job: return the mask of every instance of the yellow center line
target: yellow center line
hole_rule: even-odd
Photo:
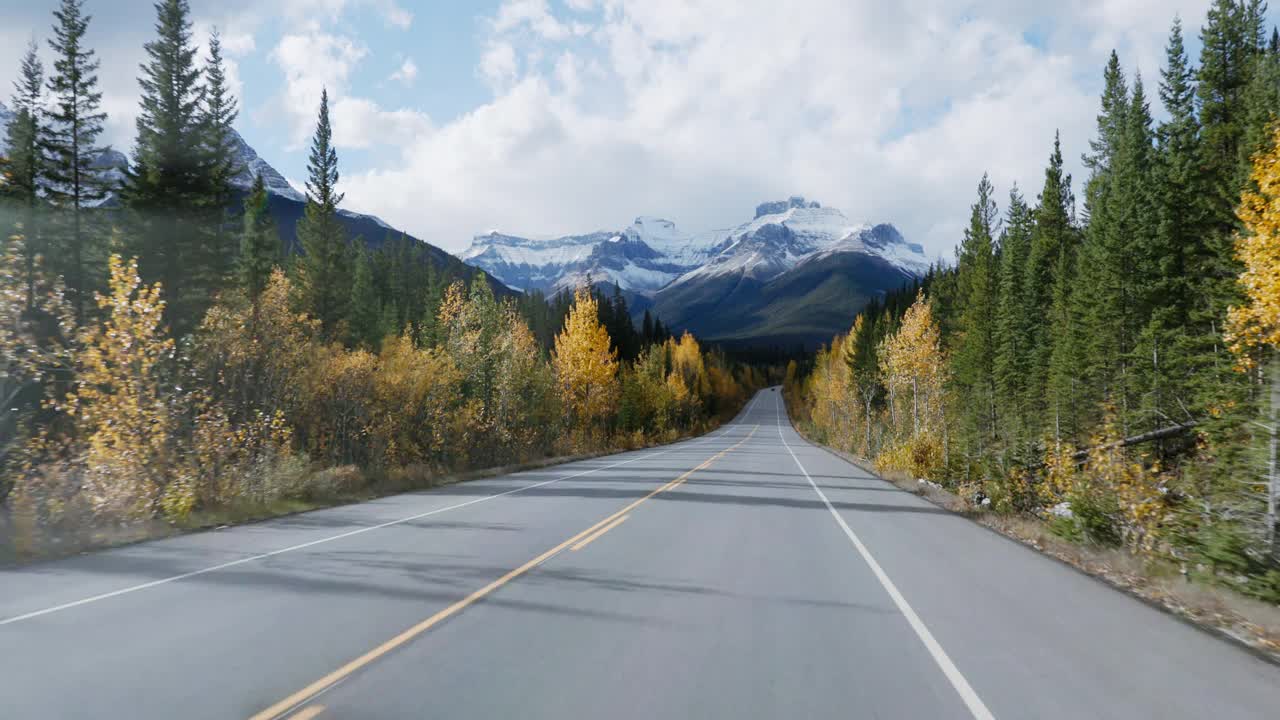
[[[578,551],[612,529],[618,526],[630,516],[625,514],[577,543],[571,547],[571,551]]]
[[[311,720],[324,712],[326,708],[320,705],[313,705],[304,709],[292,717],[291,720]]]
[[[679,485],[694,473],[705,468],[749,440],[759,426],[757,424],[740,442],[714,455],[699,465],[550,549],[406,630],[396,636],[251,717],[250,720],[274,720],[283,716],[323,691],[418,637],[436,625],[463,610],[569,547],[581,542],[606,526],[628,515],[633,509],[656,495]],[[324,707],[314,705],[320,710],[310,715],[297,717],[314,717]]]

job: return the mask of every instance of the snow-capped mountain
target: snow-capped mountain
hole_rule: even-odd
[[[249,146],[238,132],[233,130],[232,142],[235,149],[237,163],[240,169],[239,173],[231,179],[231,184],[238,189],[245,191],[250,190],[257,175],[261,173],[267,193],[299,202],[305,202],[304,194],[292,186],[285,177],[259,156],[255,150]]]
[[[522,290],[540,290],[550,294],[588,281],[618,284],[621,288],[642,294],[651,294],[707,260],[722,234],[712,233],[696,236],[683,234],[669,221],[657,218],[641,217],[621,232],[604,231],[544,240],[536,240],[493,232],[475,238],[471,246],[459,256],[466,262],[484,269],[511,287]]]
[[[554,293],[587,280],[608,283],[638,294],[652,296],[667,287],[710,277],[740,273],[763,282],[791,269],[807,259],[830,253],[855,253],[882,258],[912,274],[921,276],[929,265],[921,246],[907,243],[892,225],[854,224],[839,211],[796,196],[785,200],[760,204],[752,220],[734,228],[694,234],[684,233],[668,220],[642,216],[626,229],[539,240],[494,232],[476,237],[461,257],[465,262],[482,268],[513,288]]]
[[[760,204],[752,220],[732,228],[692,234],[680,230],[669,220],[642,216],[625,229],[539,240],[494,232],[477,237],[461,257],[465,262],[485,270],[512,288],[553,294],[586,282],[615,284],[632,299],[632,308],[653,309],[670,328],[691,330],[705,338],[720,341],[782,344],[819,342],[847,328],[854,314],[869,300],[924,275],[930,265],[921,245],[908,243],[893,225],[853,223],[841,211],[798,197]]]

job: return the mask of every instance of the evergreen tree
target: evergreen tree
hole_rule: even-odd
[[[22,225],[21,232],[25,238],[22,247],[22,269],[25,288],[25,309],[30,312],[35,306],[36,258],[44,253],[43,233],[38,208],[41,202],[39,194],[45,172],[40,140],[43,132],[44,110],[42,106],[43,66],[38,56],[38,47],[33,39],[22,60],[12,99],[15,116],[7,128],[5,143],[7,150],[7,180],[0,188],[0,194],[14,202],[19,207]]]
[[[1213,0],[1201,35],[1202,45],[1197,91],[1203,135],[1203,162],[1214,179],[1209,188],[1223,224],[1221,231],[1231,233],[1235,224],[1233,213],[1242,176],[1240,151],[1244,130],[1244,91],[1248,83],[1258,43],[1255,29],[1260,19],[1252,17],[1254,2],[1243,6],[1235,0]]]
[[[1089,142],[1092,153],[1083,157],[1084,164],[1091,172],[1085,198],[1086,212],[1089,216],[1098,209],[1096,205],[1100,202],[1098,196],[1105,192],[1106,182],[1109,178],[1108,170],[1114,159],[1125,129],[1125,116],[1129,103],[1128,89],[1119,61],[1117,53],[1113,50],[1104,71],[1104,89],[1101,97],[1100,112],[1096,119],[1097,137]]]
[[[297,223],[297,236],[302,252],[295,265],[297,290],[301,307],[320,322],[325,333],[332,335],[341,319],[346,316],[346,306],[350,296],[350,282],[348,278],[348,247],[345,230],[337,217],[337,207],[343,196],[336,189],[339,178],[337,154],[332,145],[332,130],[329,117],[328,97],[326,89],[322,94],[317,126],[309,157],[306,205],[302,219]]]
[[[238,103],[228,86],[219,31],[215,28],[210,35],[208,51],[204,72],[205,81],[204,102],[200,110],[199,121],[205,136],[205,149],[208,154],[209,182],[206,199],[213,223],[213,241],[209,250],[220,256],[228,256],[232,250],[227,245],[226,219],[234,197],[232,181],[242,170],[237,154],[237,139],[233,126],[238,114]]]
[[[92,50],[82,44],[92,17],[82,13],[83,0],[63,0],[54,14],[55,22],[49,45],[56,56],[47,86],[52,96],[52,106],[43,140],[47,161],[48,197],[55,206],[70,211],[70,227],[59,233],[60,242],[54,267],[66,278],[77,322],[83,324],[91,286],[87,267],[90,239],[83,212],[84,208],[106,196],[100,175],[93,167],[93,161],[101,151],[95,144],[107,115],[99,111],[102,95],[98,88],[97,70],[99,65]]]
[[[1150,271],[1148,258],[1155,224],[1151,170],[1153,153],[1151,119],[1142,81],[1136,77],[1129,107],[1124,109],[1120,124],[1122,132],[1112,150],[1112,156],[1097,168],[1090,184],[1098,188],[1089,200],[1096,206],[1082,244],[1079,281],[1073,288],[1074,314],[1079,324],[1080,338],[1078,375],[1081,379],[1077,400],[1086,423],[1101,422],[1104,403],[1117,408],[1121,431],[1126,433],[1136,406],[1135,379],[1132,367],[1139,331],[1146,323],[1142,302],[1146,294],[1142,287]]]
[[[1070,342],[1069,292],[1074,269],[1075,231],[1071,221],[1070,209],[1073,204],[1070,176],[1064,173],[1060,137],[1056,136],[1035,216],[1035,226],[1032,234],[1024,282],[1027,311],[1031,317],[1042,319],[1032,325],[1027,341],[1029,371],[1025,403],[1029,416],[1036,418],[1041,427],[1034,430],[1047,429],[1059,436],[1062,405],[1068,404],[1072,384],[1067,376],[1069,361],[1063,354],[1068,348],[1059,348],[1056,395],[1050,396],[1050,365],[1054,357],[1055,339],[1060,339],[1059,346]]]
[[[959,338],[955,353],[953,381],[959,393],[964,436],[975,454],[980,454],[993,443],[996,430],[996,391],[991,371],[995,353],[995,316],[997,305],[994,233],[998,215],[993,197],[995,189],[985,173],[978,186],[978,197],[971,209],[971,218],[959,251],[956,274],[958,310],[957,327]]]
[[[654,340],[654,331],[653,320],[651,316],[650,311],[646,308],[643,315],[641,335],[645,346],[652,344]]]
[[[249,195],[245,198],[238,265],[239,280],[246,293],[255,306],[280,258],[280,240],[274,223],[269,213],[268,206],[269,199],[262,176],[258,173]]]
[[[1029,305],[1025,284],[1034,220],[1032,212],[1015,185],[1011,192],[1000,244],[998,302],[996,313],[995,348],[992,370],[996,389],[998,411],[1005,443],[1017,453],[1024,449],[1031,438],[1026,434],[1033,424],[1027,416],[1025,405],[1030,365],[1028,342],[1033,326],[1042,319],[1034,316]]]
[[[351,288],[351,296],[348,306],[348,327],[351,345],[376,348],[382,339],[382,315],[374,283],[372,266],[368,251],[357,249],[354,276]]]
[[[1148,280],[1144,302],[1149,317],[1139,342],[1144,356],[1143,413],[1163,424],[1187,420],[1187,410],[1193,406],[1191,377],[1202,345],[1213,346],[1204,329],[1190,321],[1198,305],[1196,285],[1191,269],[1205,266],[1212,254],[1206,241],[1210,231],[1210,210],[1206,177],[1202,170],[1195,81],[1185,50],[1181,22],[1175,18],[1166,49],[1166,62],[1161,74],[1160,97],[1169,118],[1157,127],[1158,148],[1154,160],[1153,179],[1154,231],[1147,261]]]
[[[205,98],[191,34],[190,13],[187,0],[159,0],[156,4],[156,38],[144,46],[147,58],[139,78],[141,93],[134,158],[125,187],[125,202],[136,212],[143,229],[138,233],[136,249],[143,277],[162,282],[168,299],[166,317],[178,335],[193,327],[221,284],[230,252],[212,246],[213,224],[208,215],[214,173],[201,111]]]
[[[440,279],[434,264],[427,262],[422,295],[420,315],[416,323],[415,331],[416,335],[415,340],[420,346],[429,347],[434,347],[440,342],[438,327],[438,313],[445,285]]]

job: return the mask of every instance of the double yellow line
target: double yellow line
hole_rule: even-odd
[[[395,650],[405,645],[443,621],[463,610],[568,548],[580,549],[623,522],[632,510],[658,494],[676,488],[695,473],[706,468],[749,440],[760,426],[756,425],[742,440],[710,457],[699,465],[550,549],[387,641],[253,716],[249,720],[276,720],[287,715],[311,699]],[[306,717],[316,717],[324,708],[313,706],[303,711]]]

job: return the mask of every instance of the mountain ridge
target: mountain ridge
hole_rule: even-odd
[[[517,290],[555,294],[582,284],[616,285],[636,308],[654,309],[669,327],[690,330],[707,339],[809,344],[829,337],[868,301],[924,275],[931,266],[921,245],[907,242],[892,224],[853,223],[839,210],[799,196],[758,204],[752,219],[733,228],[686,234],[667,219],[642,215],[622,231],[605,230],[541,240],[495,232],[477,236],[460,257]]]

